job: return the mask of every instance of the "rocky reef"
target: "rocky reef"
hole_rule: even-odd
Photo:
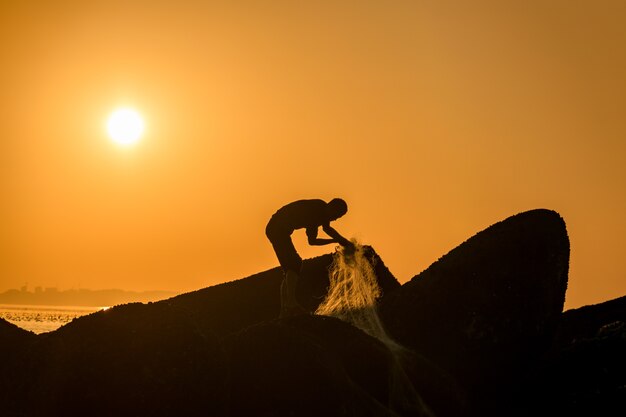
[[[53,332],[35,335],[0,320],[0,402],[3,416],[347,416],[437,416],[626,415],[625,394],[626,297],[563,313],[569,261],[569,241],[564,220],[553,210],[533,210],[510,217],[476,234],[405,284],[401,286],[371,247],[366,254],[374,267],[382,293],[377,307],[387,331],[403,348],[393,351],[379,340],[338,319],[310,314],[278,319],[281,271],[277,268],[245,278],[157,302],[127,304],[81,317]],[[322,301],[329,285],[328,269],[332,261],[332,254],[306,260],[297,295],[302,305],[312,312]]]

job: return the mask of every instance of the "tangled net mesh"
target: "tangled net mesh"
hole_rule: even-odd
[[[315,313],[319,315],[333,316],[351,324],[383,342],[392,350],[398,350],[402,347],[388,336],[378,314],[376,304],[381,292],[373,266],[365,253],[364,247],[353,240],[352,243],[356,246],[354,252],[348,252],[342,247],[337,248],[333,256],[333,262],[329,270],[330,286],[326,297]]]
[[[329,276],[330,284],[327,296],[317,309],[315,314],[335,317],[352,325],[383,342],[391,352],[391,356],[389,380],[389,404],[392,410],[407,412],[413,415],[429,417],[433,417],[433,413],[423,401],[413,386],[403,367],[403,355],[407,352],[405,348],[391,338],[385,330],[377,310],[377,301],[382,295],[374,268],[372,264],[366,255],[365,248],[353,239],[355,248],[354,252],[338,247],[333,256],[333,262],[329,270]]]

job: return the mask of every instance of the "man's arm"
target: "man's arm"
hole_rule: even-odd
[[[318,232],[318,228],[316,227],[314,228],[310,228],[306,230],[306,232],[308,239],[308,243],[311,245],[316,246],[320,246],[329,244],[334,243],[337,241],[333,239],[317,238]]]
[[[332,237],[331,242],[336,242],[340,244],[345,247],[352,247],[353,245],[349,240],[345,238],[340,234],[333,228],[328,224],[322,226],[325,233],[331,237]]]

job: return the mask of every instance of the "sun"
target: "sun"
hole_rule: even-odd
[[[145,130],[145,124],[140,114],[135,110],[131,108],[117,108],[109,117],[107,123],[107,130],[110,137],[113,141],[121,145],[132,145],[139,141]]]

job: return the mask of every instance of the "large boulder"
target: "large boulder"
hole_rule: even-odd
[[[394,366],[394,356],[382,342],[335,318],[303,315],[287,319],[277,320],[253,326],[230,336],[225,341],[225,349],[229,358],[230,380],[230,416],[344,416],[348,415],[369,416],[429,416],[427,408],[410,386],[400,387],[409,381],[402,379],[401,370]]]
[[[122,305],[81,317],[53,332],[36,335],[0,320],[0,388],[0,401],[9,415],[36,416],[81,416],[85,414],[101,416],[239,415],[228,407],[227,387],[233,371],[254,372],[254,367],[246,370],[231,362],[232,371],[223,353],[222,338],[260,323],[274,322],[279,313],[281,270],[275,268],[250,277],[154,303],[144,304],[138,303]],[[334,257],[330,254],[305,261],[297,295],[303,306],[313,312],[325,296],[329,285],[328,271]],[[386,387],[388,381],[378,381],[368,369],[370,362],[358,354],[360,366],[352,365],[354,382],[350,378],[334,382],[347,385],[339,390],[354,392],[361,406],[366,408],[379,403],[374,398],[381,395],[380,390],[370,393],[354,388],[363,385]],[[401,286],[373,250],[368,247],[367,255],[375,266],[381,287],[389,291]],[[379,343],[367,351],[387,355]],[[283,328],[294,334],[296,340],[302,334],[288,326]],[[359,332],[345,323],[341,325]],[[343,371],[334,369],[335,374]]]
[[[34,341],[36,335],[32,332],[23,329],[5,320],[0,318],[0,358],[22,349],[27,345]]]
[[[27,371],[30,357],[29,351],[37,339],[36,335],[17,326],[3,319],[0,319],[0,401],[3,414],[7,412],[7,415],[18,414],[18,410],[22,407],[25,401],[24,393],[28,388],[30,384],[29,376]]]
[[[188,416],[218,415],[223,413],[226,372],[224,360],[219,343],[214,335],[200,332],[184,311],[164,304],[137,304],[119,306],[79,318],[71,324],[51,333],[41,335],[31,357],[30,375],[33,379],[24,406],[23,415],[30,416],[136,416],[140,415],[159,416],[183,415]]]
[[[394,292],[384,297],[380,310],[388,330],[399,342],[421,354],[454,376],[468,392],[476,412],[496,414],[499,407],[509,402],[520,374],[535,362],[548,348],[563,308],[568,275],[569,255],[569,242],[564,220],[554,211],[539,209],[518,214],[496,224],[477,234],[453,250]]]
[[[187,311],[200,328],[205,331],[214,332],[220,336],[224,336],[250,326],[276,318],[280,312],[280,287],[283,277],[281,268],[274,268],[246,278],[213,286],[193,292],[184,294],[162,301]],[[333,253],[304,260],[296,295],[301,305],[311,312],[315,311],[326,295],[330,284],[328,273],[333,261]],[[371,247],[365,247],[366,255],[374,267],[382,292],[388,293],[400,287],[399,283],[387,268],[382,260]]]
[[[527,415],[548,416],[560,415],[575,416],[622,416],[626,415],[626,330],[626,296],[613,300],[564,312],[552,347],[528,379],[523,398],[519,400],[520,407]]]
[[[372,249],[367,249],[383,293],[379,308],[385,325],[391,336],[405,347],[391,350],[381,341],[338,319],[307,315],[278,320],[282,272],[277,268],[239,280],[171,298],[157,303],[123,305],[80,318],[54,332],[35,336],[0,322],[0,340],[12,345],[0,351],[16,361],[0,362],[6,372],[0,374],[1,383],[8,387],[16,379],[21,388],[0,392],[0,399],[9,415],[33,416],[128,415],[297,416],[339,415],[412,416],[427,415],[430,409],[438,416],[503,415],[511,411],[512,392],[517,388],[539,399],[544,391],[517,382],[558,376],[562,366],[576,365],[559,351],[554,361],[539,362],[550,346],[562,313],[568,271],[569,243],[564,222],[557,213],[547,210],[534,210],[511,217],[477,234],[401,287]],[[584,358],[623,346],[623,327],[618,320],[589,323],[585,320],[561,321],[560,346],[571,346],[582,326],[600,350],[578,349]],[[296,297],[309,310],[313,312],[325,297],[329,285],[328,270],[333,260],[331,254],[305,261]],[[532,408],[517,408],[531,415]],[[466,394],[472,405],[466,408]]]

